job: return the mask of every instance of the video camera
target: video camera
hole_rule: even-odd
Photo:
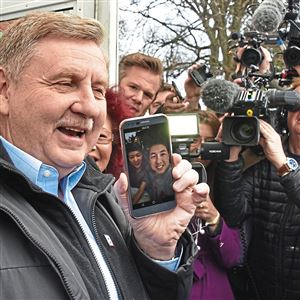
[[[229,158],[230,151],[229,147],[225,145],[214,140],[212,141],[202,143],[201,148],[194,151],[190,151],[190,147],[196,138],[198,138],[201,133],[199,133],[199,117],[197,113],[178,113],[176,114],[168,114],[167,116],[168,118],[173,151],[179,154],[184,158],[190,161],[194,158],[200,157],[204,160],[223,160]]]
[[[264,58],[264,55],[260,47],[262,43],[273,45],[278,45],[281,40],[278,34],[269,35],[261,33],[254,31],[250,31],[243,34],[237,32],[231,33],[231,40],[236,42],[232,47],[231,45],[230,50],[235,49],[233,48],[242,47],[240,48],[246,47],[241,56],[241,58],[236,57],[234,58],[236,62],[240,62],[243,65],[247,67],[256,66],[260,66]]]
[[[225,117],[223,123],[223,133],[222,140],[225,145],[255,146],[258,144],[260,136],[259,123],[258,119],[260,118],[265,120],[273,126],[280,134],[284,134],[287,130],[284,120],[288,111],[294,111],[300,109],[300,94],[295,91],[280,91],[273,89],[267,91],[255,90],[244,90],[239,92],[234,100],[233,105],[229,111],[235,116]]]

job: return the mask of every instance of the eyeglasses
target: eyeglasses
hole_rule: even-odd
[[[109,131],[105,129],[102,129],[102,130],[99,137],[97,141],[97,144],[104,145],[112,143],[113,141],[114,136],[113,136],[112,132]]]

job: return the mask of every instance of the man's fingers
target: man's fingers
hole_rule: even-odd
[[[183,192],[185,189],[190,188],[197,184],[197,183],[199,179],[199,175],[195,170],[191,169],[183,173],[181,177],[175,181],[173,185],[173,190],[174,188],[175,192]]]
[[[186,160],[182,159],[181,159],[180,155],[176,154],[175,157],[173,154],[173,162],[174,166],[172,172],[173,178],[176,180],[180,178],[183,174],[192,168],[191,163]]]
[[[193,192],[200,196],[200,198],[198,198],[199,203],[200,203],[205,200],[207,199],[205,198],[209,195],[210,189],[208,185],[209,184],[204,183],[200,183],[196,185],[195,185],[193,189]]]

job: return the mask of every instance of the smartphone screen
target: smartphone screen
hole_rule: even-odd
[[[120,131],[124,163],[128,179],[128,192],[130,213],[132,217],[137,218],[169,210],[176,206],[175,194],[173,188],[171,150],[171,142],[170,138],[168,120],[166,116],[162,114],[158,114],[152,116],[127,119],[120,124]]]

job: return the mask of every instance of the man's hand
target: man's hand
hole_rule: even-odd
[[[190,74],[191,71],[200,67],[201,66],[197,64],[193,64],[188,70],[188,76],[185,81],[184,84],[184,86],[186,94],[185,102],[188,102],[189,104],[188,109],[191,110],[199,110],[199,101],[201,93],[201,88],[195,83]]]
[[[163,106],[163,112],[167,114],[170,113],[177,113],[184,112],[187,108],[189,104],[188,102],[180,102],[178,98],[175,93],[173,94],[172,94],[167,97],[165,102]]]
[[[173,158],[174,166],[172,175],[175,181],[173,185],[176,195],[177,206],[172,210],[158,214],[138,219],[131,218],[128,211],[127,194],[127,177],[122,173],[119,179],[115,184],[114,189],[119,201],[131,224],[134,232],[135,237],[141,249],[153,259],[164,260],[168,260],[174,257],[177,242],[189,223],[194,214],[196,208],[203,200],[207,199],[209,192],[209,188],[207,184],[201,183],[197,185],[198,179],[198,173],[190,167],[192,166],[187,160],[182,160],[179,154],[173,154]]]
[[[259,121],[260,125],[261,138],[260,139],[259,143],[262,147],[266,157],[275,167],[277,169],[279,169],[286,161],[286,156],[283,149],[282,144],[282,142],[280,136],[274,129],[270,124],[260,119]]]

